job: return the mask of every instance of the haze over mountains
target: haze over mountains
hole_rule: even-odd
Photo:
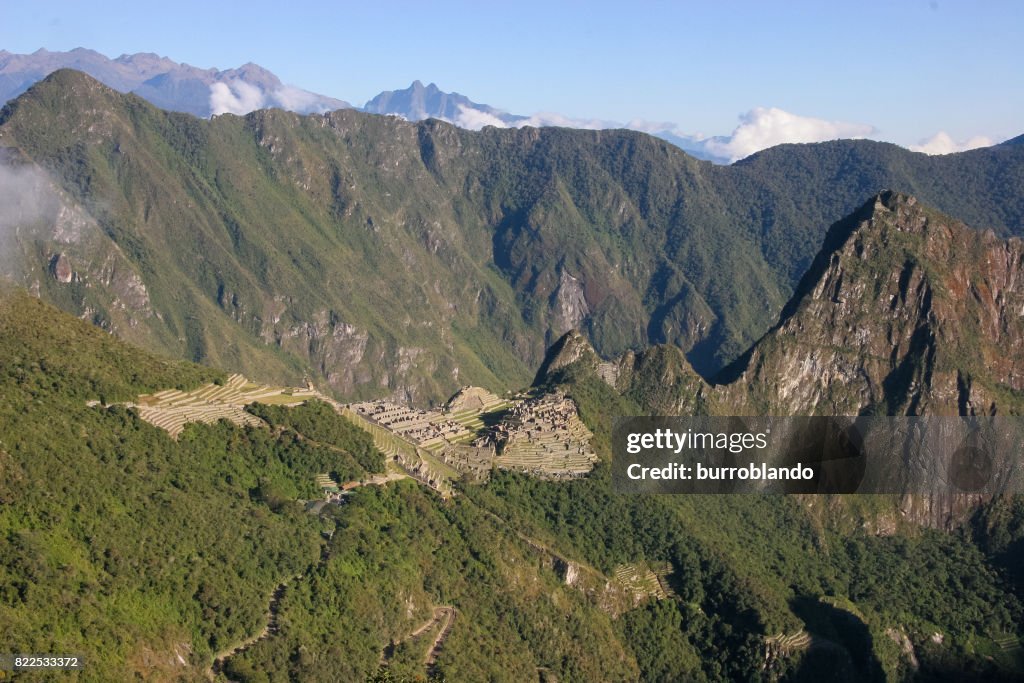
[[[0,102],[11,99],[57,68],[82,70],[113,89],[136,94],[162,108],[205,117],[225,113],[242,115],[258,109],[275,107],[299,113],[320,113],[354,106],[347,102],[287,85],[266,69],[251,63],[233,70],[202,69],[144,52],[110,59],[92,50],[80,48],[66,52],[50,52],[43,49],[31,54],[12,54],[0,49]],[[773,107],[755,107],[741,116],[739,124],[729,135],[703,135],[684,132],[678,124],[637,119],[626,122],[564,116],[554,112],[540,112],[528,116],[510,113],[489,105],[477,103],[462,94],[444,92],[432,83],[425,86],[417,80],[404,90],[383,91],[365,104],[361,111],[400,116],[412,122],[433,117],[473,131],[485,127],[555,126],[588,129],[629,129],[648,133],[666,140],[698,158],[725,165],[777,144],[867,138],[878,133],[871,125],[802,116]],[[958,142],[942,131],[912,149],[932,154],[942,154],[991,145],[992,141],[981,136]]]
[[[260,108],[277,107],[301,113],[323,112],[352,106],[346,102],[285,85],[272,73],[253,63],[229,70],[201,69],[150,53],[139,53],[110,59],[95,51],[79,48],[66,52],[52,52],[42,49],[28,55],[14,54],[0,50],[0,101],[6,101],[22,93],[32,85],[57,69],[72,68],[89,74],[101,82],[121,92],[131,92],[166,110],[184,112],[205,118],[215,114],[230,113],[242,114]]]

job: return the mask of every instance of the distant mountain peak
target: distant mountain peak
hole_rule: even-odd
[[[184,112],[203,117],[221,113],[247,113],[255,109],[275,107],[302,113],[318,113],[350,107],[346,102],[282,84],[276,75],[251,61],[232,70],[203,69],[180,63],[153,53],[122,54],[114,60],[94,51],[82,47],[66,52],[51,52],[42,47],[29,56],[0,52],[0,103],[14,98],[51,73],[62,68],[71,68],[83,71],[102,83],[120,92],[137,94],[162,109]]]
[[[433,81],[426,85],[418,79],[412,82],[409,87],[401,90],[383,91],[366,103],[363,108],[365,112],[377,114],[396,115],[411,121],[420,121],[428,119],[438,119],[463,128],[478,129],[486,125],[502,127],[513,127],[527,118],[511,114],[485,104],[479,104],[456,92],[443,92]]]

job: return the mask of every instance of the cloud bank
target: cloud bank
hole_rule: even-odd
[[[535,127],[556,126],[595,130],[617,128],[626,128],[659,136],[699,156],[724,163],[730,163],[772,146],[787,143],[809,143],[845,138],[863,138],[877,132],[873,125],[827,120],[797,115],[778,108],[754,108],[740,117],[740,123],[730,135],[713,137],[682,131],[673,123],[648,121],[637,119],[624,124],[600,119],[577,119],[550,112],[541,112],[528,117],[520,117],[491,113],[459,104],[459,114],[448,122],[463,128],[478,130],[486,126],[507,127]]]
[[[211,115],[229,114],[244,115],[255,110],[275,107],[291,111],[306,113],[325,113],[331,108],[323,103],[319,95],[291,86],[284,86],[268,92],[255,85],[237,79],[226,82],[217,82],[210,85],[209,104]]]
[[[210,107],[212,115],[218,115],[226,113],[242,115],[264,107],[266,99],[263,92],[260,88],[238,80],[229,83],[219,82],[210,85]]]
[[[455,119],[448,122],[459,127],[471,130],[479,130],[486,126],[492,126],[500,128],[507,128],[507,123],[496,115],[489,112],[459,104],[458,107],[459,112]]]
[[[874,127],[866,124],[827,120],[801,116],[776,108],[758,107],[741,116],[739,125],[730,136],[710,138],[703,144],[707,151],[732,162],[773,146],[788,143],[811,143],[839,139],[864,138],[876,132]]]
[[[965,151],[978,148],[991,146],[996,143],[990,138],[983,136],[975,136],[966,140],[956,141],[947,132],[941,131],[930,138],[921,141],[919,145],[909,147],[912,151],[921,152],[931,155],[939,155]]]
[[[551,112],[539,112],[528,117],[512,115],[501,112],[494,113],[462,104],[457,105],[459,112],[455,119],[444,119],[458,127],[474,130],[479,130],[486,126],[492,126],[500,128],[547,127],[568,127],[578,129],[596,130],[625,127],[618,123],[610,121],[595,119],[575,119]]]

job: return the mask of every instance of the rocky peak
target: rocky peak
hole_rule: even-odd
[[[779,323],[732,368],[718,378],[729,403],[764,412],[855,414],[867,411],[899,414],[942,413],[990,413],[1008,409],[1013,393],[1024,389],[1024,245],[1019,239],[1001,240],[990,231],[979,232],[919,204],[914,197],[884,191],[828,231],[823,247],[782,313]]]
[[[568,366],[578,361],[582,361],[595,370],[599,362],[599,358],[587,338],[577,330],[571,329],[550,346],[534,381],[535,385],[543,384],[553,376],[555,372]]]

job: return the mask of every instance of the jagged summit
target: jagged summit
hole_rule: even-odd
[[[864,414],[990,414],[1020,412],[1024,380],[1024,242],[1017,238],[1001,239],[991,230],[977,231],[920,203],[914,196],[884,190],[828,230],[821,249],[774,326],[739,359],[716,377],[713,387],[702,380],[676,346],[660,345],[602,364],[585,338],[574,330],[551,346],[538,380],[552,377],[556,370],[583,359],[601,378],[648,410],[661,414],[713,413],[741,415]]]
[[[474,102],[467,97],[456,92],[443,92],[433,81],[426,86],[419,80],[414,80],[407,89],[381,92],[364,105],[363,111],[370,113],[398,115],[410,121],[417,121],[433,118],[448,121],[464,127],[479,128],[478,122],[487,121],[497,121],[510,125],[525,118],[509,114],[488,105]]]
[[[780,321],[776,328],[793,315],[807,296],[811,296],[831,264],[836,253],[840,251],[859,233],[863,233],[880,224],[875,221],[879,212],[890,212],[898,211],[900,206],[912,207],[918,202],[914,197],[889,190],[877,194],[848,216],[832,225],[827,232],[820,249],[809,268],[798,283],[793,295],[787,303],[780,315]],[[899,225],[896,229],[913,229],[914,226]]]
[[[779,323],[719,379],[728,404],[787,414],[821,413],[848,414],[871,412],[918,414],[925,412],[953,414],[993,413],[1013,409],[1012,395],[1024,389],[1024,325],[1019,314],[1024,308],[1024,244],[1019,239],[1001,240],[991,230],[976,231],[919,203],[912,195],[883,191],[829,230],[821,251],[781,314]]]
[[[589,367],[596,369],[600,359],[588,339],[576,329],[572,329],[554,342],[548,349],[534,381],[534,386],[543,384],[553,377],[556,372],[576,362],[581,361]]]

